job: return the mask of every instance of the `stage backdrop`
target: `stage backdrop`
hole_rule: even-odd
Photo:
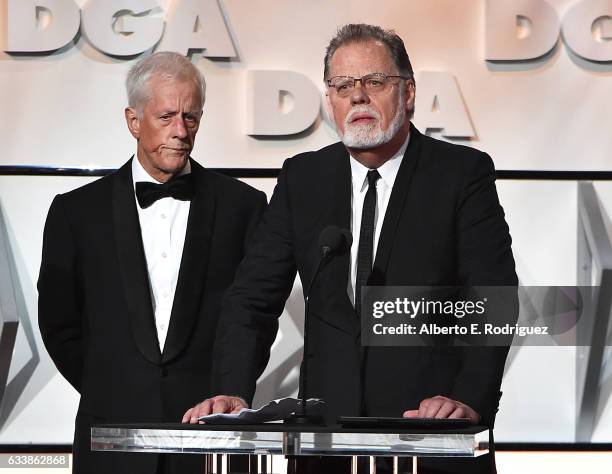
[[[123,83],[127,69],[144,54],[169,49],[188,54],[207,77],[207,96],[204,115],[193,156],[211,168],[279,168],[284,159],[302,151],[320,148],[338,139],[325,113],[322,73],[325,46],[338,27],[349,22],[365,22],[395,29],[405,42],[416,72],[417,96],[415,125],[431,135],[487,151],[501,170],[611,171],[610,101],[612,96],[612,1],[576,0],[541,1],[425,0],[371,2],[359,0],[300,1],[296,0],[12,0],[0,0],[0,105],[1,166],[115,168],[129,158],[136,148],[122,118],[126,100]],[[0,443],[70,443],[73,423],[78,396],[55,370],[42,345],[36,323],[36,286],[44,220],[52,197],[93,180],[89,177],[0,176],[0,269],[11,281],[17,329],[0,411]],[[612,442],[612,373],[609,350],[605,349],[597,383],[587,387],[597,392],[594,423],[587,435],[576,436],[584,385],[575,375],[581,373],[582,355],[573,347],[523,347],[510,351],[495,439],[516,442]],[[577,257],[579,185],[576,181],[506,180],[497,184],[513,237],[519,277],[524,285],[575,285],[581,264]],[[259,385],[257,402],[295,392],[301,343],[302,306],[298,281],[281,320],[281,329],[270,364]],[[594,190],[607,225],[612,207],[612,182],[597,182]],[[246,180],[271,195],[275,179]],[[608,231],[598,237],[609,243]]]

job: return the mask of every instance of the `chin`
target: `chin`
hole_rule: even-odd
[[[357,149],[369,149],[377,147],[385,143],[386,137],[382,130],[362,129],[353,129],[348,131],[340,138],[346,147]]]
[[[189,152],[184,154],[174,154],[165,156],[163,160],[163,168],[162,168],[165,172],[174,174],[182,170],[185,166],[189,157]]]

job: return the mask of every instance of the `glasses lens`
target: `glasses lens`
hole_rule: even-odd
[[[377,73],[367,75],[362,78],[362,82],[365,87],[369,92],[373,92],[375,93],[384,90],[387,83],[387,78],[384,74]]]
[[[331,79],[330,82],[331,87],[335,88],[339,94],[348,94],[354,86],[354,80],[350,77],[342,76],[338,76]]]

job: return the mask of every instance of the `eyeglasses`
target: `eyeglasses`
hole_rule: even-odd
[[[336,93],[341,97],[348,97],[353,91],[356,83],[360,81],[362,86],[368,94],[374,95],[383,92],[391,82],[389,79],[396,78],[407,80],[412,78],[398,75],[387,75],[383,73],[376,72],[362,76],[361,78],[356,78],[349,76],[334,76],[326,81],[328,86],[336,90]]]

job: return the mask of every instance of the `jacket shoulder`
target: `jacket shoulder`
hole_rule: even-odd
[[[324,147],[318,150],[303,152],[285,160],[283,164],[283,169],[291,169],[292,172],[312,172],[312,170],[322,170],[329,169],[329,167],[335,165],[340,161],[348,158],[348,153],[342,142],[337,142]]]
[[[429,148],[429,152],[430,157],[439,162],[444,166],[454,170],[480,168],[487,168],[494,171],[494,165],[490,156],[485,152],[469,146],[456,144],[422,135],[422,138],[425,149]]]
[[[345,147],[340,141],[321,148],[317,150],[300,153],[286,160],[285,162],[295,166],[306,161],[312,162],[313,160],[323,162],[328,160],[334,156],[342,156],[348,154]]]
[[[81,205],[102,199],[107,199],[110,195],[112,187],[112,181],[113,177],[116,172],[115,172],[101,178],[64,193],[58,194],[57,198],[65,205]]]

